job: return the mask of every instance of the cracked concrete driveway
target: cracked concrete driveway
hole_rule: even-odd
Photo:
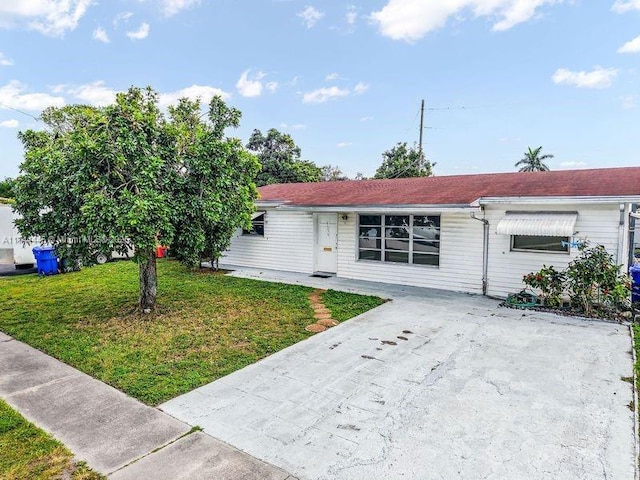
[[[633,399],[632,385],[622,378],[632,376],[631,340],[626,326],[500,308],[495,300],[459,294],[417,290],[414,294],[397,295],[390,303],[278,353],[262,361],[162,405],[163,410],[252,455],[287,470],[301,479],[581,479],[634,479],[634,415],[629,406]]]

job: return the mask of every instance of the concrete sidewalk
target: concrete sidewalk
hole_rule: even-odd
[[[246,480],[277,480],[294,479],[288,473],[259,460],[201,432],[191,432],[190,426],[154,408],[144,405],[121,392],[39,351],[0,332],[0,397],[25,417],[64,443],[75,455],[78,460],[86,461],[91,468],[115,480],[123,480],[147,478],[157,480],[193,479]]]

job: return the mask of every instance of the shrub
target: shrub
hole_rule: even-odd
[[[545,300],[545,305],[553,308],[561,306],[561,296],[564,290],[564,282],[566,277],[564,273],[558,271],[552,266],[543,265],[540,271],[527,274],[523,278],[523,282],[531,288],[540,290]]]
[[[544,265],[540,271],[527,274],[523,278],[523,282],[531,288],[539,290],[545,298],[546,305],[553,308],[560,306],[562,293],[567,292],[571,301],[571,307],[587,316],[593,316],[596,309],[601,309],[605,314],[609,311],[618,312],[628,310],[630,306],[631,284],[628,276],[621,271],[621,265],[616,264],[613,258],[602,245],[592,246],[585,242],[578,247],[580,251],[579,257],[573,260],[564,271],[558,271],[553,267]]]

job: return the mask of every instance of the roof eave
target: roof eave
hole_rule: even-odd
[[[521,196],[499,197],[481,197],[470,204],[477,207],[484,205],[512,203],[525,204],[565,204],[569,203],[590,204],[609,204],[632,203],[640,203],[640,195],[624,195],[620,196]]]

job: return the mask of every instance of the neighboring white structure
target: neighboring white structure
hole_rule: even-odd
[[[603,245],[627,269],[633,242],[629,215],[640,201],[640,168],[634,168],[431,177],[427,178],[269,185],[261,188],[251,232],[237,232],[222,260],[224,264],[309,273],[330,273],[340,277],[483,294],[499,297],[521,290],[523,275],[540,269],[544,264],[564,268],[578,253],[576,243],[584,240]]]

